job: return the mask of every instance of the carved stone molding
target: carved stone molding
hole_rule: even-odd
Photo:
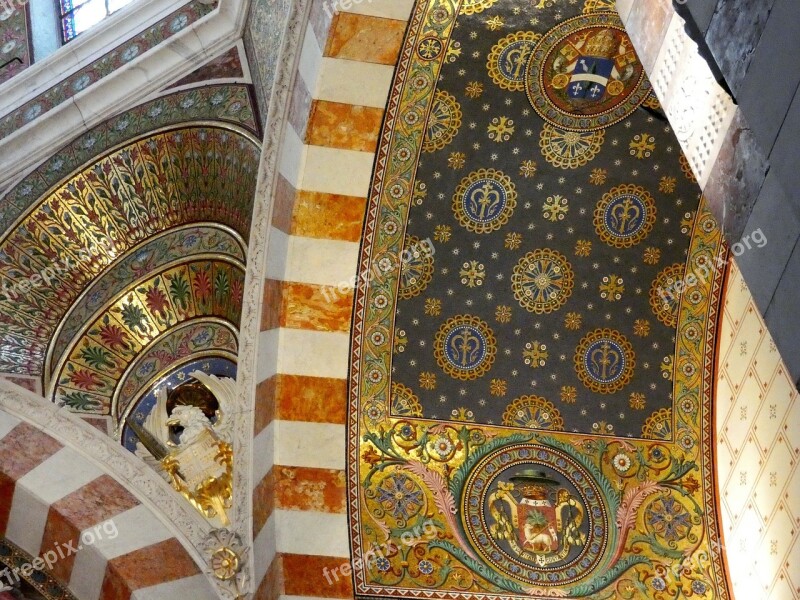
[[[211,574],[203,550],[204,544],[213,527],[191,505],[186,502],[150,467],[111,438],[103,434],[67,410],[4,380],[0,380],[0,409],[17,418],[43,431],[60,443],[84,457],[127,489],[162,522],[183,545],[211,582],[217,583]]]
[[[293,86],[310,11],[312,0],[298,0],[290,3],[290,10],[283,35],[282,51],[278,58],[267,120],[251,228],[246,280],[240,328],[240,344],[237,380],[239,395],[247,404],[237,415],[234,432],[234,493],[233,528],[247,546],[252,547],[253,539],[252,489],[254,484],[252,476],[254,456],[252,450],[257,379],[258,343],[266,266],[273,207],[272,200],[277,182],[277,171]],[[247,571],[251,575],[255,572],[253,553],[249,552]],[[251,585],[258,586],[259,582],[250,577]]]

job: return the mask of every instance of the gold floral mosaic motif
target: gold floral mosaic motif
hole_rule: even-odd
[[[684,265],[676,263],[661,271],[653,282],[649,293],[651,309],[660,322],[673,329],[677,324],[678,310],[680,298],[683,288],[682,278],[685,271]]]
[[[455,138],[461,126],[462,116],[460,105],[454,96],[445,91],[440,90],[436,92],[430,115],[428,119],[425,137],[421,150],[428,153],[443,149]]]
[[[510,34],[499,41],[492,49],[488,57],[487,66],[489,74],[494,82],[503,89],[511,91],[525,91],[525,74],[530,55],[537,42],[541,39],[542,35],[529,31]]]
[[[564,169],[576,169],[587,164],[595,158],[602,148],[605,137],[605,131],[583,132],[566,131],[545,123],[541,131],[539,144],[542,154],[551,165]]]
[[[646,439],[669,440],[672,438],[672,413],[671,409],[665,408],[655,412],[648,418],[643,427],[642,432],[642,437]]]
[[[616,11],[616,0],[586,0],[583,10],[584,15],[585,14],[602,11]]]
[[[501,171],[493,169],[481,169],[472,173],[461,181],[454,194],[452,207],[456,218],[463,227],[472,232],[482,234],[489,233],[497,230],[507,223],[513,213],[516,206],[517,193],[514,185],[510,178]]]
[[[438,364],[448,375],[457,379],[466,380],[474,380],[484,375],[493,365],[496,352],[496,339],[488,324],[476,317],[469,315],[459,315],[446,321],[436,333],[435,340],[434,354]]]
[[[497,0],[463,0],[460,11],[462,14],[471,15],[480,13],[493,6],[499,1]]]
[[[391,412],[393,416],[408,417],[421,417],[423,412],[419,400],[412,390],[406,386],[396,382],[392,382],[391,405]]]
[[[503,415],[502,425],[534,429],[539,429],[560,431],[564,429],[564,421],[559,411],[552,403],[541,397],[530,395],[525,395],[516,399],[509,404]]]
[[[403,259],[401,266],[399,296],[404,299],[415,297],[424,291],[432,279],[434,270],[434,258],[432,254],[421,250],[420,240],[416,237],[406,236],[406,250],[403,254]]]
[[[635,185],[622,185],[613,188],[606,193],[598,204],[594,214],[594,224],[596,232],[603,242],[617,248],[629,248],[643,241],[650,233],[656,220],[656,208],[654,199],[643,187]]]
[[[580,340],[574,359],[576,373],[584,385],[594,392],[604,394],[611,394],[623,388],[631,381],[635,366],[635,355],[632,345],[622,333],[611,329],[596,329]]]
[[[519,261],[512,274],[512,289],[515,297],[524,308],[531,312],[538,314],[545,314],[553,312],[563,306],[572,293],[574,282],[574,275],[571,267],[566,257],[556,251],[548,249],[540,249],[529,253]]]

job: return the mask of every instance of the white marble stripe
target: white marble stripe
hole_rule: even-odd
[[[271,226],[269,231],[268,246],[266,261],[265,276],[267,279],[284,280],[289,244],[290,234],[287,233],[275,227]]]
[[[616,7],[621,19],[623,23],[627,22],[630,11],[634,4],[634,0],[616,0]]]
[[[273,421],[253,439],[253,477],[252,479],[254,487],[258,486],[272,468],[275,463],[275,421]]]
[[[185,578],[137,590],[131,596],[131,600],[174,600],[178,599],[205,600],[219,600],[219,595],[213,590],[209,581],[204,575],[196,575],[194,576]]]
[[[341,470],[345,470],[345,426],[336,424],[277,420],[273,422],[274,428],[275,450],[274,461],[275,465],[291,467],[303,467]]]
[[[414,3],[414,0],[340,0],[338,7],[342,12],[346,12],[405,21],[409,20]]]
[[[305,167],[299,188],[306,191],[321,192],[359,197],[367,197],[369,193],[375,154],[367,152],[324,147],[311,145],[306,147],[305,160]]]
[[[109,560],[164,541],[173,536],[145,505],[139,505],[110,519],[84,530],[81,534],[80,548],[76,554],[71,576],[70,587],[80,598],[95,598],[99,597],[105,575],[106,565]]]
[[[0,439],[4,438],[12,430],[18,425],[21,421],[15,417],[3,411],[0,411]]]
[[[7,526],[5,537],[20,547],[28,553],[34,556],[38,554],[41,547],[49,510],[49,505],[44,503],[32,492],[19,484],[15,486],[11,509]]]
[[[330,295],[345,294],[355,286],[359,244],[354,242],[290,235],[272,226],[269,237],[269,247],[267,255],[266,275],[268,279],[335,287],[326,292]]]
[[[342,291],[328,290],[329,300],[335,299],[329,295],[343,293],[355,286],[358,257],[359,244],[354,242],[297,236],[289,236],[287,247],[286,266],[282,279],[286,281],[336,287]]]
[[[347,375],[349,356],[349,334],[340,332],[325,332],[295,329],[280,329],[280,335],[278,361],[278,372],[284,374],[345,379]]]
[[[278,372],[278,355],[280,348],[280,329],[272,329],[259,333],[258,342],[258,352],[256,370],[256,378],[258,383],[265,381],[274,375]]]
[[[309,24],[306,30],[298,66],[298,73],[305,83],[306,87],[313,97],[319,83],[320,74],[322,67],[323,51],[312,26]]]
[[[394,71],[394,66],[324,57],[318,85],[311,95],[315,99],[354,105],[385,109]]]
[[[51,504],[57,501],[94,480],[104,473],[87,461],[83,460],[75,451],[65,447],[48,458],[17,481],[14,492],[6,533],[7,537],[30,554],[37,555],[40,550]]]
[[[335,557],[349,557],[349,549],[347,515],[309,511],[296,511],[276,509],[273,514],[275,518],[277,547],[278,553]]]
[[[254,555],[258,558],[255,565],[254,579],[257,587],[261,582],[268,571],[277,553],[276,526],[275,510],[268,518],[263,528],[254,539],[253,548]]]
[[[48,506],[96,479],[105,473],[70,448],[64,447],[44,461],[21,478],[16,485],[25,487],[34,493]]]
[[[284,137],[281,149],[281,154],[279,164],[279,171],[296,190],[299,187],[305,164],[307,152],[307,148],[292,125],[287,121],[284,127]]]

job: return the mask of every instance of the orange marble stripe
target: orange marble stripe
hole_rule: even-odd
[[[345,424],[346,417],[347,384],[345,379],[322,378],[290,375],[279,375],[277,390],[277,408],[276,417],[283,420],[341,424]]]
[[[276,228],[286,233],[291,233],[295,203],[297,192],[293,185],[282,175],[278,174],[275,193],[273,199],[273,204],[272,225]]]
[[[267,572],[258,587],[254,595],[253,600],[278,600],[282,594],[284,585],[282,559],[280,555],[276,555],[271,563]]]
[[[343,12],[336,15],[326,45],[325,56],[364,62],[376,63],[394,66],[398,59],[407,23],[401,21]]]
[[[298,236],[356,242],[360,241],[366,207],[366,198],[305,191],[300,190],[297,195],[293,217],[291,233]]]
[[[254,437],[266,428],[274,418],[277,389],[277,377],[273,376],[266,380],[259,383],[256,390],[256,400],[254,420]]]
[[[266,279],[264,283],[263,293],[262,312],[260,327],[260,331],[267,331],[276,328],[280,322],[281,300],[281,282],[273,279]]]
[[[346,478],[345,471],[313,468],[276,466],[272,469],[275,473],[275,489],[277,506],[282,509],[336,513],[346,513]]]
[[[336,332],[349,332],[353,303],[353,292],[349,291],[343,294],[318,285],[284,282],[282,288],[282,304],[280,322],[281,327],[319,331]]]
[[[306,136],[306,143],[312,145],[375,153],[384,113],[383,109],[366,107],[319,100],[315,100],[311,107],[310,116]]]
[[[26,423],[20,423],[11,430],[0,442],[0,471],[15,481],[36,467],[63,447],[61,444],[35,427]]]
[[[353,598],[353,590],[351,572],[351,563],[348,558],[323,557],[319,556],[286,554],[282,554],[284,581],[284,591],[285,595],[310,596],[319,596],[329,598]]]
[[[103,475],[54,503],[50,507],[42,541],[42,550],[49,550],[60,544],[74,542],[76,545],[81,532],[85,529],[105,521],[138,505],[138,500],[123,487],[108,475]],[[76,556],[72,554],[52,565],[52,575],[62,581],[69,581]]]
[[[274,467],[256,486],[253,491],[253,536],[256,537],[265,525],[274,508],[275,500],[275,484]]]
[[[200,572],[197,566],[177,539],[172,538],[164,541],[113,559],[108,562],[100,596],[104,600],[129,600],[132,593],[136,590],[196,575]]]

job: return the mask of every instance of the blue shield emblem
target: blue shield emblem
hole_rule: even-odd
[[[614,69],[614,61],[609,59],[589,56],[580,56],[577,60],[567,91],[569,97],[575,99],[581,99],[597,101],[603,97],[609,79]]]

